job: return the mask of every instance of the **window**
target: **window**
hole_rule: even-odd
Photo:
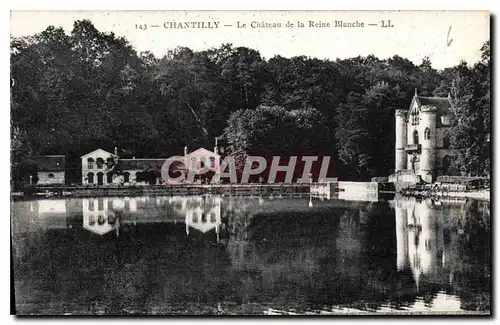
[[[113,174],[112,172],[108,172],[106,175],[107,181],[107,183],[112,183],[113,179]]]
[[[103,159],[99,157],[99,158],[96,159],[96,164],[98,169],[102,169],[104,164],[104,160]]]
[[[91,198],[88,202],[88,209],[89,211],[93,211],[94,209],[94,200],[92,199]]]
[[[205,168],[205,162],[203,158],[200,160],[200,168]]]
[[[55,177],[54,174],[50,173],[48,174],[48,178],[52,178],[53,179]]]
[[[412,125],[418,125],[419,123],[419,115],[417,113],[413,112],[411,115],[411,121]]]
[[[210,166],[208,167],[214,168],[215,166],[215,157],[210,157]]]
[[[89,219],[89,225],[94,225],[96,221],[95,222],[95,218],[94,216],[90,216]]]
[[[432,248],[430,240],[426,239],[425,242],[425,247],[427,251],[430,251]]]
[[[89,169],[93,169],[94,167],[94,159],[92,158],[88,158],[87,161],[87,168]]]
[[[450,134],[446,133],[443,138],[443,148],[447,149],[448,148],[450,147],[450,142],[449,135]]]
[[[94,182],[94,174],[92,173],[88,173],[87,176],[87,180],[88,184],[93,184]]]
[[[443,157],[442,164],[443,175],[448,175],[450,171],[451,161],[451,160],[450,156],[447,155]]]
[[[207,222],[207,217],[205,213],[202,213],[201,220],[204,224],[205,223]]]
[[[98,173],[97,174],[97,181],[98,185],[102,185],[103,183],[103,175],[105,175],[101,172],[100,172]]]
[[[424,138],[425,140],[429,140],[430,138],[430,129],[427,127],[424,132]]]
[[[413,144],[419,144],[419,138],[418,131],[416,130],[414,130],[413,135]]]
[[[104,211],[104,203],[103,199],[98,199],[98,210],[100,211]]]
[[[114,159],[111,157],[110,157],[106,159],[106,164],[108,168],[111,168],[114,164]]]
[[[124,181],[125,183],[129,182],[130,174],[129,172],[125,172],[124,175]]]

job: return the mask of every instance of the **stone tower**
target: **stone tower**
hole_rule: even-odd
[[[398,172],[406,169],[407,165],[407,155],[405,149],[407,142],[407,124],[406,120],[407,110],[397,109],[395,113],[396,125],[395,129],[396,134],[395,145],[395,171]]]
[[[452,157],[456,154],[456,150],[449,147],[449,131],[451,127],[451,121],[455,116],[450,98],[442,97],[429,97],[419,96],[416,91],[408,110],[398,108],[395,113],[395,173],[388,178],[393,182],[405,182],[416,183],[421,182],[432,183],[439,175],[449,175],[452,171],[449,167]]]
[[[420,130],[423,137],[421,144],[420,169],[420,175],[425,182],[432,182],[434,178],[435,165],[436,159],[436,106],[429,106],[423,105],[420,110]]]

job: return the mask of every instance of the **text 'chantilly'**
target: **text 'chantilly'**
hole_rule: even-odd
[[[184,21],[180,22],[176,21],[167,21],[162,25],[166,29],[214,29],[219,28],[220,22],[216,21]]]

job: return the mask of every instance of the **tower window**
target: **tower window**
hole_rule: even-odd
[[[430,129],[427,127],[424,132],[424,138],[425,140],[429,140],[430,138]]]

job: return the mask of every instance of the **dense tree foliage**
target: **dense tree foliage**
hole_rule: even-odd
[[[482,60],[471,67],[464,63],[441,71],[434,70],[428,57],[419,65],[398,56],[385,60],[371,56],[332,61],[305,57],[284,58],[278,55],[266,61],[257,50],[225,44],[202,52],[179,47],[158,58],[149,52],[137,53],[125,38],[98,31],[89,20],[75,22],[69,36],[61,28],[51,27],[36,35],[11,39],[11,74],[13,79],[11,108],[12,122],[11,130],[13,170],[38,154],[65,154],[70,168],[68,176],[71,181],[78,181],[79,156],[98,147],[110,150],[116,146],[124,155],[165,157],[181,154],[184,146],[212,148],[215,137],[225,136],[228,145],[226,153],[231,154],[264,151],[285,155],[316,154],[331,155],[353,171],[350,177],[360,179],[389,174],[393,171],[394,139],[394,110],[408,107],[416,87],[421,95],[454,95],[458,119],[451,139],[454,146],[461,149],[455,164],[465,173],[481,173],[489,169],[490,83],[489,42],[482,49]]]

